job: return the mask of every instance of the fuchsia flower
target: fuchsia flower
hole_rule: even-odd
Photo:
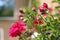
[[[22,21],[18,21],[14,23],[10,26],[9,33],[8,31],[9,36],[14,37],[18,36],[19,35],[25,31],[25,23],[22,22]]]
[[[42,6],[44,6],[44,8],[48,8],[48,5],[45,3],[44,2]]]
[[[44,4],[38,7],[38,8],[40,12],[42,12],[48,8],[48,5],[46,3],[42,3]]]
[[[42,12],[46,9],[42,6],[39,6],[38,8],[40,12]]]
[[[48,5],[46,3],[42,3],[44,4],[38,7],[38,8],[40,12],[43,16],[46,16],[46,12],[44,12],[48,9]]]

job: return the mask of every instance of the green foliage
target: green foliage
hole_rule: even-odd
[[[34,31],[36,31],[40,34],[38,36],[33,39],[36,40],[60,40],[59,34],[60,34],[59,30],[60,32],[60,21],[58,21],[58,19],[54,19],[54,16],[48,13],[47,12],[47,17],[45,18],[42,17],[44,16],[38,15],[42,18],[42,22],[44,23],[40,24],[34,24],[33,21],[38,12],[36,9],[36,12],[33,11],[29,8],[25,8],[25,14],[24,12],[23,17],[24,19],[22,20],[26,19],[25,23],[26,23],[27,28],[31,28],[29,27],[34,26],[36,30]],[[60,14],[56,14],[55,16],[58,16],[56,17],[60,18]]]
[[[59,6],[55,8],[57,9],[53,10],[57,12],[55,13],[57,14],[53,15],[52,16],[50,12],[49,14],[48,8],[46,11],[45,9],[46,15],[46,17],[42,16],[42,14],[41,14],[37,15],[39,16],[41,17],[37,19],[36,16],[38,13],[38,10],[34,11],[31,10],[33,9],[28,8],[24,8],[23,21],[24,19],[27,27],[28,28],[29,28],[33,26],[35,29],[34,31],[37,31],[38,34],[37,37],[34,38],[34,40],[60,40],[60,19],[59,21],[60,17],[60,13],[59,15],[57,11],[60,7]],[[35,17],[37,20],[37,21],[41,19],[42,20],[42,24],[36,23],[38,24],[34,24],[33,21]],[[54,0],[54,2],[60,1],[60,0]],[[57,17],[57,19],[55,19],[55,15]],[[32,5],[35,7],[38,7],[36,6]],[[47,10],[48,12],[46,12]],[[34,0],[32,0],[32,1],[33,1]]]
[[[33,20],[35,17],[37,13],[37,9],[36,12],[32,11],[32,9],[28,8],[24,8],[25,12],[25,14],[23,16],[23,20],[26,19],[26,24],[29,28],[30,27],[33,25]]]

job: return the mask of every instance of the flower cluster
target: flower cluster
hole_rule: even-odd
[[[54,9],[47,7],[49,6],[45,3],[42,3],[44,4],[38,7],[38,8],[42,15],[45,16],[46,16],[46,12],[48,9],[51,14],[53,10]]]
[[[14,23],[10,26],[9,31],[9,36],[14,37],[18,36],[24,32],[25,30],[25,23],[22,22],[22,21],[18,21]]]
[[[46,16],[46,12],[48,8],[48,5],[45,3],[42,4],[44,5],[39,6],[38,9],[43,16]],[[40,19],[41,20],[36,19],[38,18],[38,15],[37,18],[36,17],[33,21],[34,24],[42,24],[42,20]],[[31,8],[34,9],[35,11],[35,8]]]

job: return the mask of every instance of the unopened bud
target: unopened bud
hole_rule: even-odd
[[[32,11],[36,12],[36,10],[33,6]]]
[[[24,13],[22,9],[20,7],[19,11],[20,13]]]

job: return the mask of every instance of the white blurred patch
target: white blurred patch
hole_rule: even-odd
[[[4,40],[4,31],[1,27],[0,30],[0,40]]]
[[[35,31],[31,37],[31,40],[35,40],[33,39],[39,35],[37,32],[36,32]]]

